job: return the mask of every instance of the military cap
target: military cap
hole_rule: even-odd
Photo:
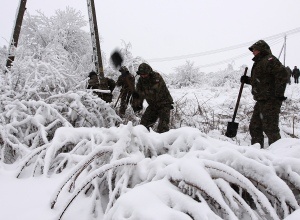
[[[262,52],[263,51],[270,51],[270,48],[268,44],[263,40],[260,40],[258,41],[251,46],[250,45],[249,49],[252,53],[254,49],[255,49]]]
[[[122,66],[119,70],[119,72],[124,73],[129,72],[128,68],[126,66]]]
[[[152,74],[153,70],[152,70],[151,66],[146,63],[143,63],[139,65],[138,70],[136,73],[139,75],[144,73],[148,74]]]
[[[97,73],[95,71],[91,71],[88,76],[88,77],[97,76]]]

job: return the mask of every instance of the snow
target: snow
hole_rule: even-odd
[[[195,219],[223,219],[213,213],[206,203],[195,203],[194,199],[199,192],[189,186],[194,185],[204,191],[226,210],[229,219],[237,219],[229,208],[228,209],[218,188],[222,189],[227,195],[238,196],[228,189],[228,185],[223,179],[213,180],[213,176],[243,184],[264,207],[269,210],[272,219],[277,219],[276,213],[272,212],[265,199],[257,189],[241,173],[246,174],[268,186],[271,192],[286,196],[280,200],[287,201],[299,209],[297,202],[293,200],[293,195],[288,187],[283,187],[282,180],[275,175],[276,169],[292,170],[299,172],[300,140],[295,138],[283,138],[264,150],[257,145],[237,145],[231,140],[217,132],[212,132],[205,134],[194,128],[186,127],[171,130],[163,134],[159,134],[153,131],[148,132],[142,125],[134,126],[130,123],[118,127],[104,128],[78,128],[64,127],[57,130],[53,139],[47,148],[45,159],[45,170],[49,173],[51,161],[60,149],[66,142],[79,143],[83,140],[89,139],[90,152],[82,156],[73,154],[73,166],[69,165],[59,174],[52,174],[30,177],[30,169],[26,168],[20,178],[16,178],[23,161],[10,165],[1,163],[0,190],[1,199],[0,201],[1,219],[12,220],[58,219],[66,205],[74,193],[78,195],[63,215],[62,219],[139,219],[180,219],[185,220],[192,219],[186,213],[191,213]],[[131,184],[137,184],[133,189],[120,187],[123,191],[121,197],[106,207],[102,207],[103,213],[98,212],[97,218],[92,214],[93,204],[89,198],[78,192],[80,188],[103,171],[110,169],[109,164],[105,165],[100,169],[96,169],[80,180],[75,187],[73,194],[68,192],[63,188],[53,209],[49,208],[53,199],[61,187],[79,166],[98,152],[113,152],[111,163],[122,165],[126,162],[136,164],[135,174]],[[171,90],[176,100],[184,93],[206,96],[199,100],[208,100],[216,106],[223,102],[224,98],[212,94],[213,88],[197,89]],[[300,219],[300,214],[299,210],[288,216],[284,220]],[[229,99],[234,98],[235,90],[221,94]],[[288,93],[296,88],[291,87],[286,91]],[[123,172],[134,172],[129,169],[124,169]],[[233,206],[237,207],[234,200],[232,200]],[[257,218],[256,214],[251,214],[253,218]],[[226,91],[225,87],[219,90]]]

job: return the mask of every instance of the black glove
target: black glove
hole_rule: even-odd
[[[281,97],[276,97],[277,100],[284,101],[288,98],[284,96]]]
[[[244,75],[242,77],[241,75],[240,82],[243,83],[250,84],[250,77],[245,75]]]
[[[139,98],[139,94],[137,92],[133,92],[132,95],[132,96],[134,99],[138,99]]]
[[[132,106],[134,112],[138,112],[142,110],[143,108],[143,106]]]

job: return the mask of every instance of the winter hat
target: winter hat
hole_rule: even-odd
[[[143,63],[139,65],[138,70],[136,73],[139,75],[144,73],[148,74],[152,74],[153,70],[152,70],[151,66],[146,63]]]

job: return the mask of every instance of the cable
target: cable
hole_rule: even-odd
[[[183,55],[169,57],[161,58],[157,58],[147,59],[147,61],[152,62],[158,62],[171,61],[176,60],[185,59],[203,56],[219,53],[237,49],[250,45],[257,41],[258,40],[255,40],[248,42],[231,46],[219,49],[207,51],[202,52],[198,53]],[[284,36],[295,34],[299,32],[300,32],[300,27],[293,29],[286,32],[284,32],[274,35],[264,38],[265,40],[271,42],[269,43],[271,46],[273,40],[274,41],[278,40],[278,38],[282,38]]]

